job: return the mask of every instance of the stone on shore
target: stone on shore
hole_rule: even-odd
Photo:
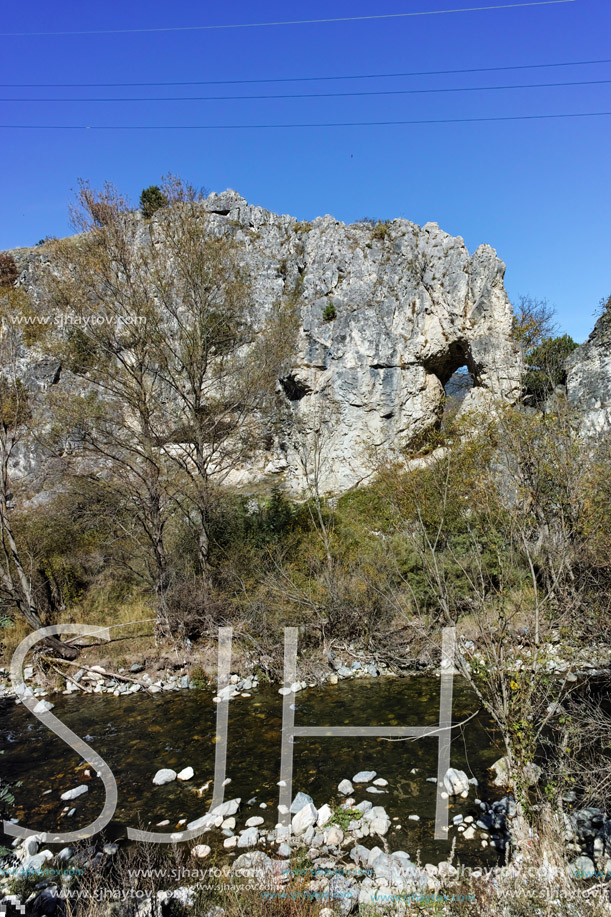
[[[449,796],[467,795],[470,788],[469,780],[465,772],[453,768],[449,768],[444,777],[443,784],[445,789]]]
[[[62,794],[60,798],[64,801],[68,801],[73,800],[88,792],[88,785],[81,785],[71,790],[67,791]]]
[[[369,783],[375,779],[377,771],[359,771],[352,779],[353,784],[365,783]]]
[[[304,834],[309,827],[316,825],[317,815],[317,811],[315,807],[312,803],[307,803],[293,817],[291,825],[293,833],[297,836]]]
[[[153,784],[159,786],[167,784],[177,779],[177,773],[172,769],[164,768],[157,771],[153,779]]]
[[[290,809],[291,814],[295,815],[303,808],[309,804],[313,804],[313,800],[311,796],[302,792],[298,792],[291,804]]]

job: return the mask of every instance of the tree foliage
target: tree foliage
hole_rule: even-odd
[[[566,380],[566,372],[565,365],[567,357],[579,346],[568,334],[562,336],[545,339],[538,345],[529,350],[525,357],[526,370],[523,382],[525,392],[534,404],[542,404],[554,390],[557,385],[563,385]]]
[[[154,213],[160,209],[168,206],[169,202],[166,196],[158,185],[152,185],[142,190],[140,197],[140,208],[143,215],[148,220]]]

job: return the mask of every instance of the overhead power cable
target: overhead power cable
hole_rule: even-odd
[[[175,102],[279,100],[286,100],[384,96],[494,91],[503,90],[528,89],[610,84],[611,79],[594,80],[493,86],[406,89],[392,90],[372,90],[319,93],[244,95],[151,97],[90,97],[56,98],[43,97],[37,98],[0,98],[0,102],[30,103],[34,102],[55,103],[81,103],[102,102],[106,103],[127,102]]]
[[[121,131],[186,130],[235,130],[342,127],[390,126],[440,124],[526,121],[579,118],[591,118],[611,116],[611,111],[581,112],[550,114],[457,118],[398,120],[327,122],[300,122],[280,124],[276,123],[248,124],[159,125],[24,125],[14,124],[0,125],[0,130],[65,130],[74,131],[85,130],[108,131],[114,130]]]
[[[276,83],[381,79],[420,76],[515,71],[519,70],[594,65],[611,63],[611,58],[593,60],[550,63],[542,63],[488,67],[382,73],[320,76],[219,80],[179,81],[121,82],[77,83],[0,83],[1,88],[116,88],[143,87],[225,85]]]
[[[463,8],[429,10],[397,13],[365,15],[348,17],[336,17],[296,20],[209,25],[111,29],[10,32],[0,33],[0,37],[17,37],[21,36],[34,37],[125,34],[198,31],[237,29],[316,24],[342,23],[377,20],[388,20],[415,17],[456,13],[544,6],[572,3],[577,0],[525,0],[525,2],[498,4],[491,6],[478,6]]]

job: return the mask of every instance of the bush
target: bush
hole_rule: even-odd
[[[337,313],[335,305],[333,303],[329,303],[323,310],[323,321],[328,322],[333,321],[337,317]]]
[[[549,338],[534,348],[527,354],[525,362],[527,367],[524,379],[524,387],[525,393],[534,404],[541,404],[553,391],[555,386],[564,384],[566,380],[565,362],[568,356],[579,346],[570,336],[566,334],[560,337]]]
[[[222,618],[221,604],[212,593],[205,579],[201,577],[195,577],[188,580],[180,580],[166,593],[166,618],[170,632],[174,638],[181,642],[194,641],[203,636],[214,636]]]
[[[156,184],[142,190],[140,197],[140,208],[144,218],[149,219],[158,210],[167,206],[169,202],[166,196]]]
[[[375,225],[373,231],[373,239],[380,241],[383,241],[386,237],[388,233],[390,223],[387,221],[378,221]]]
[[[0,253],[0,287],[13,286],[19,277],[19,271],[13,256],[9,253]]]

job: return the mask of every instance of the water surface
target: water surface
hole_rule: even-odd
[[[118,807],[106,836],[123,837],[127,825],[154,830],[159,822],[169,818],[170,825],[159,830],[174,830],[182,819],[193,820],[206,812],[212,797],[216,711],[210,690],[192,690],[147,696],[140,694],[123,697],[89,695],[53,697],[56,715],[103,756],[115,774],[119,796]],[[425,779],[437,774],[437,738],[391,741],[378,738],[299,738],[295,738],[294,788],[312,795],[316,805],[341,801],[336,784],[360,770],[374,770],[390,783],[384,794],[369,794],[363,787],[355,792],[357,803],[365,798],[384,806],[394,824],[387,836],[390,848],[407,850],[414,860],[419,849],[423,862],[437,862],[449,853],[450,842],[434,841],[436,786]],[[90,822],[101,812],[104,796],[101,781],[83,777],[84,762],[22,706],[6,700],[0,705],[0,764],[4,781],[23,783],[13,791],[16,799],[15,815],[21,824],[35,830],[73,830]],[[242,797],[238,828],[252,815],[261,815],[270,829],[277,823],[282,699],[276,687],[265,685],[229,702],[229,745],[225,799]],[[343,681],[335,686],[309,689],[294,695],[296,726],[380,726],[437,725],[440,679],[426,675],[402,678],[377,678]],[[474,798],[491,801],[503,794],[489,783],[488,767],[501,755],[489,720],[482,713],[453,731],[451,764],[479,780],[468,799],[451,802],[449,814],[479,815]],[[455,678],[453,723],[462,723],[478,709],[477,699],[465,681]],[[452,829],[450,837],[457,836],[457,858],[467,865],[494,861],[492,851],[483,849],[479,840],[466,841]],[[192,781],[155,787],[151,779],[160,767],[178,770],[191,765],[196,771]],[[86,781],[90,791],[71,804],[77,811],[68,818],[60,794]],[[209,788],[200,798],[195,790],[210,782]],[[412,813],[420,816],[419,823],[408,819]]]

